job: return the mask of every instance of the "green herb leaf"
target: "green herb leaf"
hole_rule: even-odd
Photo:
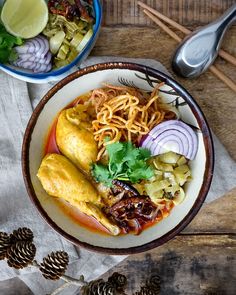
[[[154,174],[153,169],[148,165],[147,161],[151,155],[149,150],[142,148],[137,148],[130,142],[117,142],[112,144],[108,144],[106,147],[109,158],[108,165],[96,164],[93,165],[92,170],[93,175],[97,182],[101,182],[108,186],[112,186],[112,180],[116,179],[128,181],[135,183],[139,182],[140,180],[147,179],[151,178]]]
[[[139,148],[139,151],[141,158],[145,159],[149,159],[151,157],[151,153],[150,150],[143,148]]]
[[[15,50],[11,50],[10,54],[8,58],[9,61],[12,62],[17,60],[18,56],[17,52]]]
[[[13,48],[16,45],[21,45],[23,44],[23,40],[21,38],[17,37],[14,36],[8,33],[3,25],[3,24],[0,23],[0,63],[6,63],[17,59],[17,54]]]
[[[117,161],[116,160],[120,161],[120,157],[122,156],[123,152],[123,147],[122,143],[118,142],[116,142],[112,144],[108,144],[106,147],[106,149],[108,153],[109,158],[113,161]],[[120,152],[122,153],[119,153]]]
[[[105,166],[101,164],[94,164],[92,167],[92,174],[95,179],[97,182],[101,182],[108,186],[109,188],[112,184],[112,180],[111,175],[109,171],[106,166]]]
[[[0,63],[4,63],[8,62],[8,61],[10,54],[10,50],[6,49],[0,49]]]
[[[129,174],[129,178],[132,183],[136,183],[137,182],[141,179],[148,179],[152,177],[154,175],[153,170],[151,167],[146,165],[147,166],[142,165],[144,166],[137,167]]]

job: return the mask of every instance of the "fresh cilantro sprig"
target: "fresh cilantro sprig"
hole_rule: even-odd
[[[22,39],[18,37],[16,37],[8,33],[3,25],[3,24],[0,23],[0,63],[6,63],[10,61],[13,61],[17,59],[17,54],[15,50],[12,48],[16,45],[22,45],[23,43]]]
[[[107,165],[100,164],[93,164],[92,169],[92,174],[96,181],[104,183],[106,186],[110,187],[112,184],[112,180],[116,179],[119,180],[128,181],[132,183],[136,183],[141,180],[151,178],[154,174],[152,167],[148,165],[147,160],[150,158],[151,154],[148,149],[141,148],[137,148],[130,142],[115,142],[106,146],[107,154],[108,152],[109,161]]]

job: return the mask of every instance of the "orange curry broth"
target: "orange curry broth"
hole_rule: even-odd
[[[76,208],[57,198],[55,198],[55,202],[66,215],[70,216],[75,223],[79,223],[82,226],[94,232],[98,232],[102,234],[109,234],[109,231],[103,226],[94,218],[87,215],[81,212]],[[49,130],[48,134],[46,138],[44,152],[44,156],[51,153],[61,154],[56,141],[56,129],[59,113],[54,120]],[[89,94],[85,94],[75,99],[74,101],[67,105],[64,109],[70,108],[75,106],[78,102],[82,103],[86,100],[88,99]]]
[[[72,206],[68,203],[60,201],[59,199],[55,198],[56,203],[65,214],[71,217],[74,222],[78,223],[82,226],[94,232],[98,232],[105,235],[110,235],[108,230],[97,221],[96,219],[81,212],[77,209]],[[46,139],[44,152],[44,156],[50,153],[54,153],[61,154],[57,145],[56,140],[56,127],[59,114],[58,114],[54,121],[49,129],[48,135],[47,135]],[[153,221],[146,222],[142,227],[142,230],[146,229],[150,227],[160,221],[169,214],[174,206],[172,203],[170,210],[166,209],[162,210],[162,214],[158,214],[157,218]],[[75,106],[78,102],[82,103],[87,100],[90,95],[89,93],[77,97],[74,101],[67,105],[64,109],[70,108]],[[121,234],[124,234],[124,232],[121,228]]]

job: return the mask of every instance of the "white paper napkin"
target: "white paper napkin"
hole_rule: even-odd
[[[87,280],[94,279],[102,274],[125,258],[125,256],[111,256],[90,252],[83,249],[77,249],[71,244],[62,238],[45,223],[31,203],[25,189],[21,173],[21,147],[24,131],[33,109],[45,93],[52,87],[52,83],[40,85],[26,83],[15,79],[1,72],[0,76],[0,185],[1,189],[0,194],[0,230],[10,232],[14,229],[25,226],[30,227],[33,231],[35,235],[35,243],[37,247],[37,252],[36,259],[40,261],[45,256],[52,251],[63,250],[69,254],[70,258],[70,263],[67,274],[77,278],[82,273]],[[212,186],[207,198],[207,203],[221,196],[236,185],[236,165],[218,139],[214,135],[214,140],[216,155],[216,161],[215,172]],[[62,284],[62,282],[51,282],[44,279],[39,272],[35,272],[34,268],[29,268],[18,271],[8,267],[5,261],[0,261],[0,280],[4,280],[18,276],[27,284],[34,294],[41,295],[52,292],[57,286]],[[142,59],[130,59],[117,57],[91,57],[83,63],[82,67],[102,62],[111,61],[126,61],[138,63],[153,67],[169,74],[162,64],[154,60]],[[74,294],[75,290],[69,289],[64,294]]]

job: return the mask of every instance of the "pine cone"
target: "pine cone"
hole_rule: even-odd
[[[150,277],[146,282],[146,287],[148,287],[151,291],[155,291],[156,293],[154,294],[158,294],[160,291],[161,279],[158,275],[154,275]]]
[[[216,288],[210,287],[212,288],[207,288],[209,289],[205,290],[204,295],[221,295],[224,293],[222,292]]]
[[[13,232],[10,236],[12,242],[23,241],[30,241],[32,242],[34,237],[33,232],[28,228],[24,227],[22,228],[18,228],[18,229],[13,231]]]
[[[125,275],[120,274],[117,272],[113,273],[108,279],[108,283],[109,281],[114,287],[117,291],[119,291],[123,290],[125,286],[127,283],[127,279]]]
[[[51,280],[56,280],[60,278],[65,272],[69,262],[69,258],[67,253],[63,251],[56,251],[58,252],[53,252],[43,259],[43,261],[40,265],[40,270],[45,278]]]
[[[8,247],[7,254],[7,262],[10,267],[15,267],[13,268],[19,269],[23,268],[29,265],[29,264],[33,262],[36,252],[36,248],[34,244],[32,242],[28,241],[19,241],[14,244],[13,243],[9,249]]]
[[[3,232],[0,232],[0,260],[2,260],[6,258],[7,250],[10,246],[11,244],[10,237],[7,233]]]
[[[109,282],[105,282],[101,283],[98,285],[97,294],[98,295],[114,295],[116,294],[115,289],[111,283]]]
[[[155,293],[157,292],[151,290],[146,286],[142,286],[140,290],[141,291],[136,292],[135,295],[156,295],[159,293]]]
[[[101,280],[92,281],[86,286],[84,286],[81,290],[81,294],[84,295],[115,295],[116,293],[115,289],[110,282],[104,282],[104,280],[100,279]]]

